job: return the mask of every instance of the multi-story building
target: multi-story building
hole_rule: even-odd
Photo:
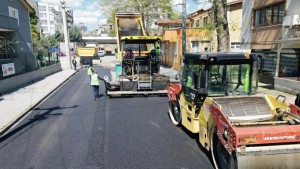
[[[0,66],[1,64],[0,73],[0,79],[12,76],[13,75],[19,74],[36,69],[36,60],[33,54],[32,49],[32,40],[30,26],[30,20],[29,13],[33,13],[35,11],[30,4],[25,0],[11,1],[13,0],[1,0],[0,11]]]
[[[229,28],[230,40],[230,51],[233,52],[240,52],[242,51],[241,46],[240,36],[241,34],[242,16],[242,6],[243,0],[227,0],[228,4],[228,9],[227,13],[228,19]]]
[[[53,4],[38,2],[38,11],[39,21],[40,27],[44,35],[53,35],[56,31],[63,32],[63,26],[62,15],[60,6]],[[69,26],[73,24],[73,11],[71,10],[67,10],[67,19]]]
[[[193,13],[187,15],[186,28],[186,51],[189,52],[217,51],[217,35],[216,31],[212,27],[212,16],[211,9],[201,9]],[[177,69],[181,69],[182,57],[182,48],[181,50],[182,42],[182,36],[181,32],[182,28],[182,20],[181,19],[177,20],[168,20],[155,22],[158,26],[159,33],[163,36],[162,50],[163,62],[169,66],[171,66]],[[228,14],[227,12],[230,38],[231,52],[237,52],[241,51],[240,46],[241,42],[240,41],[241,26],[242,16],[242,0],[228,0]],[[165,49],[167,52],[163,53]],[[169,47],[165,47],[166,44]],[[170,50],[174,52],[170,53]]]
[[[58,5],[50,4],[46,3],[38,2],[38,12],[40,28],[41,28],[43,34],[46,35],[52,35],[54,34],[56,30],[58,30],[62,32],[62,16]]]
[[[109,31],[114,30],[113,24],[105,23],[107,24],[100,24],[97,32],[97,35],[106,37],[107,36],[108,36]]]
[[[243,9],[243,28],[241,38],[243,43],[242,46],[245,49],[250,49],[254,52],[261,52],[265,54],[265,57],[262,71],[266,76],[261,79],[264,83],[274,83],[276,88],[276,80],[279,81],[285,78],[285,85],[288,81],[299,81],[300,71],[300,19],[300,10],[299,12],[300,1],[296,0],[267,0],[263,1],[257,0],[244,0]],[[275,83],[274,81],[274,75],[275,77]]]

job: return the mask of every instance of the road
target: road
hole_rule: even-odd
[[[167,112],[167,97],[161,97],[109,98],[102,96],[94,102],[92,92],[85,68],[77,73],[65,84],[45,100],[8,132],[9,133],[0,139],[0,169],[7,169],[94,169],[98,168],[109,169],[145,169],[149,168],[162,169],[176,169],[213,168],[207,154],[204,153],[197,142],[196,136],[191,134],[183,129],[175,127],[169,119]],[[101,74],[99,76],[110,75],[110,67],[98,66],[94,68]],[[104,93],[103,83],[99,93]]]

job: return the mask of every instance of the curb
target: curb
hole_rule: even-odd
[[[6,132],[10,129],[26,115],[31,111],[38,105],[42,102],[48,97],[52,94],[59,88],[62,86],[77,73],[77,71],[73,73],[70,76],[57,86],[45,96],[43,97],[37,102],[32,105],[21,113],[13,120],[6,126],[2,129],[0,129],[0,138],[5,135],[5,131]]]

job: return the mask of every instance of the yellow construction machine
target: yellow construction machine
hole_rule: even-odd
[[[120,64],[116,64],[116,79],[108,80],[106,82],[107,95],[110,96],[137,95],[147,95],[162,94],[166,95],[167,91],[167,87],[170,81],[168,76],[160,74],[160,67],[161,59],[160,53],[155,50],[158,46],[159,48],[162,37],[158,36],[145,36],[145,32],[143,27],[141,15],[137,13],[117,13],[115,17],[117,37],[117,58]]]
[[[280,95],[276,97],[268,95],[259,95],[255,94],[258,87],[258,71],[263,55],[254,53],[250,54],[238,53],[205,53],[186,53],[184,57],[184,65],[182,74],[177,76],[181,83],[170,84],[168,88],[169,108],[169,115],[172,122],[177,126],[181,125],[187,129],[192,133],[197,133],[199,137],[198,141],[203,148],[210,152],[212,157],[215,168],[224,169],[263,169],[267,168],[296,169],[300,169],[300,99],[294,104],[286,102],[286,98]]]

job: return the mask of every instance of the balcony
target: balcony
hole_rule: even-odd
[[[0,31],[14,31],[18,30],[18,20],[15,18],[10,17],[6,15],[0,13]]]

